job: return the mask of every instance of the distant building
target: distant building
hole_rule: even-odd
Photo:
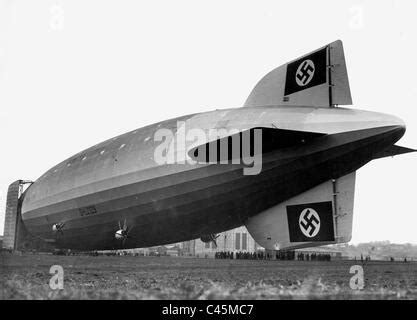
[[[10,185],[8,189],[7,197],[6,202],[5,219],[4,228],[4,238],[2,242],[2,248],[10,250],[17,250],[18,230],[18,223],[21,218],[19,212],[19,199],[21,192],[21,184],[19,180],[17,180]]]
[[[314,247],[299,249],[294,250],[296,256],[301,253],[305,256],[309,255],[310,257],[312,254],[321,255],[329,255],[331,258],[331,260],[344,260],[349,258],[341,254],[343,253],[335,248],[327,246],[322,246],[324,247]]]
[[[2,240],[1,248],[8,250],[18,251],[27,250],[50,251],[52,248],[50,244],[45,242],[38,238],[31,235],[27,230],[22,220],[21,213],[21,208],[24,190],[29,185],[30,181],[18,180],[9,185],[6,201],[4,231],[3,242]]]
[[[215,253],[223,251],[236,252],[254,252],[263,248],[259,246],[248,232],[246,228],[243,226],[238,228],[223,232],[217,235],[216,244],[213,242],[204,242],[199,239],[183,242],[182,242],[180,246],[184,255],[193,256],[203,258],[214,258]]]

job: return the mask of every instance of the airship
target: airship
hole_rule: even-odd
[[[341,107],[352,103],[345,58],[342,41],[338,40],[272,70],[257,83],[242,107],[216,110],[183,116],[153,124],[112,138],[80,152],[51,168],[27,188],[22,196],[20,209],[23,223],[29,233],[57,247],[78,250],[98,250],[149,247],[201,238],[204,242],[215,241],[218,233],[244,225],[258,244],[267,249],[284,250],[347,242],[351,240],[356,170],[375,159],[415,151],[395,144],[405,133],[405,123],[393,115]]]

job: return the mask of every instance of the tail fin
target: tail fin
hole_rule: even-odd
[[[248,231],[259,245],[267,249],[275,250],[305,248],[336,243],[345,243],[350,241],[352,234],[354,196],[356,171],[334,180],[330,180],[264,211],[248,219],[245,223]]]
[[[273,70],[261,79],[252,91],[244,105],[245,107],[266,106],[282,105],[303,106],[323,106],[350,105],[352,102],[345,60],[342,41],[338,40],[308,54],[281,66]]]
[[[387,157],[403,154],[412,152],[416,152],[417,150],[409,148],[399,146],[395,145],[392,145],[380,152],[375,155],[374,155],[373,159],[377,159]]]

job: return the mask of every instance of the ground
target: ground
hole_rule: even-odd
[[[332,261],[328,262],[310,261],[273,261],[225,260],[173,257],[95,256],[64,256],[33,254],[13,255],[4,252],[0,256],[0,287],[0,299],[190,299],[363,299],[417,299],[417,262],[378,262]],[[49,272],[52,265],[61,265],[64,271],[64,288],[60,290],[51,290],[49,283],[52,276]],[[364,276],[364,290],[351,290],[350,283],[352,276],[349,269],[354,265],[363,266]]]

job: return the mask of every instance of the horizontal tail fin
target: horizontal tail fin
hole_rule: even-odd
[[[252,91],[245,103],[244,107],[284,105],[301,106],[323,106],[350,105],[352,102],[345,60],[342,41],[338,40],[308,54],[281,66],[273,70],[261,79]]]
[[[376,154],[373,159],[377,159],[387,157],[403,154],[412,152],[416,152],[417,150],[409,148],[399,146],[395,145],[392,145],[386,149]]]

